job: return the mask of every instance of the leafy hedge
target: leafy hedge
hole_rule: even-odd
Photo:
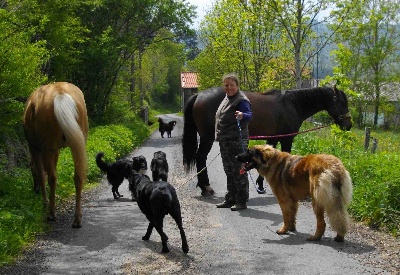
[[[12,262],[15,257],[20,253],[22,249],[34,240],[36,235],[47,230],[49,225],[46,221],[42,205],[41,195],[33,192],[33,180],[29,169],[15,169],[12,174],[0,174],[0,266]],[[140,145],[150,135],[150,128],[139,119],[130,120],[129,126],[121,125],[117,125],[99,126],[91,129],[89,135],[87,144],[88,164],[88,179],[84,189],[87,190],[98,185],[99,180],[101,173],[95,162],[95,155],[100,151],[105,152],[106,159],[113,161],[124,156]],[[75,192],[73,180],[74,169],[70,149],[66,148],[61,151],[57,168],[58,182],[56,199],[59,204],[71,197]]]
[[[369,150],[365,151],[364,146],[364,131],[354,129],[349,132],[340,131],[336,126],[332,127],[313,133],[297,136],[294,144],[292,153],[304,155],[311,153],[325,153],[332,154],[339,157],[343,162],[352,177],[353,185],[353,199],[351,204],[349,210],[354,219],[364,222],[371,226],[388,230],[395,236],[399,236],[400,230],[400,138],[397,134],[387,132],[373,132],[372,134],[379,142],[378,149],[374,155]]]

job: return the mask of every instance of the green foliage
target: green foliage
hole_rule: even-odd
[[[373,154],[360,152],[353,155],[352,165],[349,170],[352,176],[354,184],[353,201],[350,206],[350,210],[353,216],[358,220],[365,221],[370,225],[378,228],[385,227],[392,232],[393,235],[398,235],[400,231],[400,198],[398,194],[400,194],[400,158],[398,153],[389,152]]]
[[[399,50],[399,44],[400,38],[398,28],[400,21],[400,17],[398,11],[400,7],[399,3],[395,1],[381,1],[367,0],[365,1],[342,1],[342,4],[337,6],[333,12],[335,14],[349,13],[347,17],[340,21],[334,22],[331,25],[332,29],[337,29],[335,35],[335,39],[338,43],[338,49],[333,52],[334,58],[338,65],[334,70],[336,78],[341,84],[347,86],[362,95],[362,99],[368,99],[368,104],[374,114],[373,126],[377,126],[381,105],[381,91],[383,84],[399,81],[399,69],[398,64],[400,59]],[[359,102],[357,108],[357,119],[356,123],[361,127],[364,122],[362,117],[365,110]]]
[[[0,266],[10,261],[17,256],[21,249],[34,239],[36,234],[45,230],[46,225],[42,223],[42,205],[41,196],[32,192],[33,181],[29,170],[18,170],[12,175],[8,175],[0,173],[0,247]]]
[[[26,169],[13,169],[12,174],[0,173],[0,266],[12,262],[14,258],[18,255],[23,248],[33,241],[36,235],[48,229],[48,222],[43,222],[44,214],[41,195],[33,192],[33,182],[30,170]],[[132,124],[128,127],[123,125],[113,125],[96,127],[90,130],[87,144],[88,164],[88,180],[84,187],[84,190],[97,186],[101,173],[95,162],[95,155],[100,151],[104,151],[106,160],[113,161],[124,156],[142,143],[149,135],[149,129],[142,121],[136,118],[131,120]],[[57,204],[64,203],[75,193],[75,189],[73,181],[73,175],[74,171],[72,158],[69,147],[61,151],[57,168],[58,180],[58,184],[56,192],[56,198]]]
[[[356,220],[365,222],[372,226],[388,230],[395,236],[400,235],[400,198],[398,195],[400,191],[400,140],[397,134],[390,135],[386,132],[370,134],[379,140],[378,150],[374,155],[369,152],[365,152],[364,147],[363,132],[358,130],[347,131],[342,131],[336,126],[317,131],[298,135],[295,139],[292,151],[293,154],[305,155],[312,153],[326,153],[335,155],[341,159],[351,175],[353,182],[353,199],[349,209],[350,213]],[[303,123],[302,130],[313,127],[307,123]]]
[[[146,91],[146,98],[152,107],[157,109],[168,108],[177,110],[179,108],[181,91],[180,86],[180,72],[185,62],[185,57],[184,44],[176,43],[170,40],[173,38],[173,33],[162,28],[157,34],[152,45],[148,47],[143,55],[142,74],[142,83],[144,91]]]

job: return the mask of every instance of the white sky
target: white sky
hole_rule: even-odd
[[[193,26],[197,29],[201,21],[204,17],[206,13],[206,11],[210,10],[214,1],[215,0],[187,0],[187,3],[197,6],[197,10],[196,8],[197,14],[197,18],[194,19],[194,23]],[[330,9],[323,11],[320,14],[321,18],[328,15],[330,11]]]
[[[193,5],[197,6],[197,17],[198,18],[194,19],[194,27],[197,28],[202,19],[203,19],[206,12],[208,10],[211,8],[213,1],[214,0],[187,0],[187,2]]]

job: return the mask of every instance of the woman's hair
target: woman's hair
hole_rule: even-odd
[[[229,74],[225,74],[222,79],[223,81],[223,83],[226,79],[230,79],[234,81],[235,81],[236,85],[239,86],[239,79],[237,75],[238,74],[232,73],[227,73]]]

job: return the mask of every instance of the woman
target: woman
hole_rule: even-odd
[[[216,113],[215,132],[215,140],[219,142],[222,161],[227,178],[227,191],[224,202],[217,204],[217,208],[230,208],[233,212],[247,208],[246,203],[248,196],[249,183],[247,174],[240,174],[241,163],[236,160],[236,155],[242,153],[248,146],[248,124],[252,117],[251,105],[249,99],[239,89],[239,80],[236,74],[230,73],[223,77],[224,88],[226,95],[224,99],[221,103]]]

